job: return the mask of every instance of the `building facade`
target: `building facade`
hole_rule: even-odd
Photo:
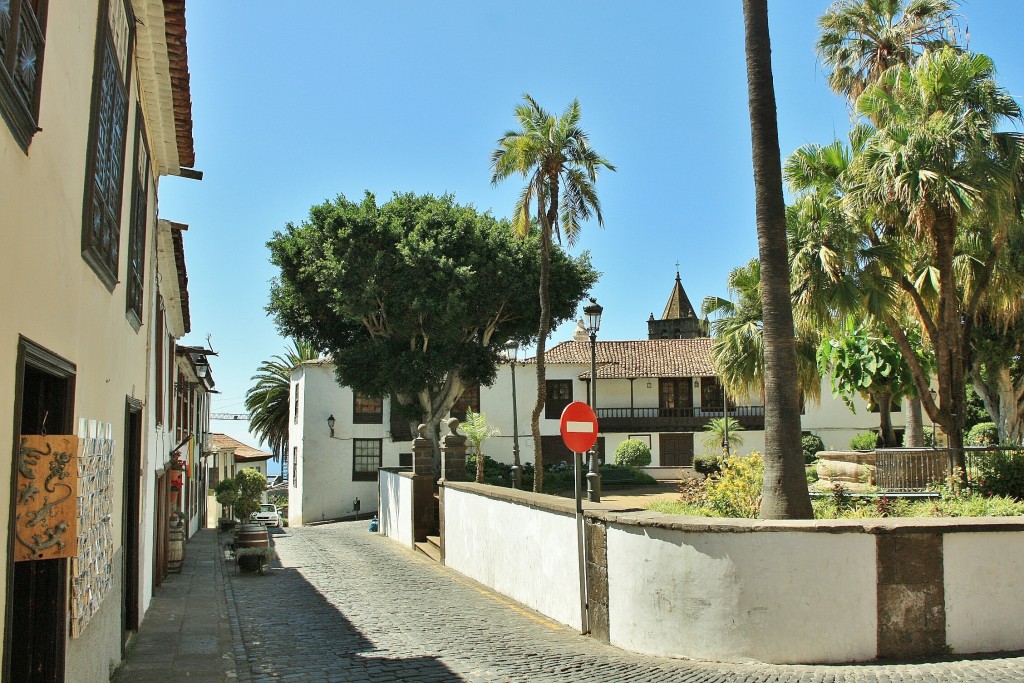
[[[713,367],[711,338],[703,334],[706,327],[696,316],[677,275],[661,320],[648,319],[648,340],[596,341],[597,390],[596,407],[600,430],[596,447],[600,458],[610,461],[616,447],[625,439],[641,439],[651,447],[653,467],[692,467],[694,456],[721,451],[703,444],[708,422],[721,417],[727,399],[729,415],[743,427],[742,433],[733,435],[732,450],[744,454],[764,449],[764,406],[760,395],[727,397]],[[376,468],[411,465],[411,430],[406,420],[392,419],[390,399],[361,396],[336,382],[333,364],[323,359],[302,364],[291,374],[290,524],[355,515],[354,502],[358,497],[361,511],[376,509]],[[500,366],[491,386],[469,386],[451,412],[461,420],[468,409],[485,414],[489,424],[501,432],[485,441],[485,455],[511,465],[517,441],[521,463],[535,461],[530,420],[537,388],[535,362],[529,360]],[[559,433],[561,412],[572,401],[589,402],[592,345],[581,321],[571,339],[553,345],[546,351],[546,403],[539,422],[545,463],[572,461]],[[804,432],[820,436],[828,449],[845,449],[854,434],[878,429],[878,418],[859,397],[854,402],[856,413],[832,395],[824,377],[820,403],[806,402],[801,420]],[[902,414],[893,412],[894,427],[903,429]],[[517,400],[513,403],[513,372]]]
[[[0,3],[0,213],[6,241],[0,264],[0,425],[2,494],[8,503],[0,508],[8,539],[0,551],[3,580],[3,677],[13,681],[105,681],[137,627],[152,589],[151,549],[157,493],[152,478],[153,377],[158,360],[151,348],[159,288],[157,200],[160,177],[171,175],[195,176],[183,0],[82,0],[78,2],[12,0]],[[53,480],[31,470],[35,465],[58,468]],[[177,279],[178,263],[162,277]]]

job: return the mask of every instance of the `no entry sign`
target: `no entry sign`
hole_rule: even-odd
[[[563,411],[560,421],[560,433],[566,446],[575,453],[585,453],[596,443],[598,431],[598,420],[593,410],[585,403],[576,401],[569,404]]]

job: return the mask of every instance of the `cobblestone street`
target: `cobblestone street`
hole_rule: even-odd
[[[366,521],[276,530],[273,535],[280,561],[265,575],[231,573],[226,583],[228,611],[234,622],[238,681],[346,681],[739,681],[748,682],[821,681],[1024,681],[1024,658],[996,658],[920,664],[813,666],[736,665],[653,658],[626,653],[558,625],[468,579],[367,530]]]

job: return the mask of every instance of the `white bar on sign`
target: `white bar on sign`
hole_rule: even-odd
[[[594,423],[590,422],[572,421],[566,421],[566,432],[579,432],[588,433],[594,431]]]

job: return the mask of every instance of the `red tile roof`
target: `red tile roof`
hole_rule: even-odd
[[[272,458],[273,454],[264,452],[248,446],[225,434],[212,433],[211,437],[213,448],[218,450],[225,449],[234,449],[234,462],[243,462],[265,460]]]
[[[187,39],[185,15],[185,0],[164,0],[165,32],[169,62],[179,166],[191,167],[195,165],[192,112],[190,92],[190,76],[188,68]]]
[[[690,339],[636,340],[626,341],[597,341],[596,352],[598,378],[710,377],[716,375],[711,354],[712,338]],[[579,376],[584,379],[590,377],[591,348],[589,342],[566,341],[556,345],[546,351],[546,362],[550,364],[584,365],[585,372]],[[526,361],[534,363],[534,358]]]

